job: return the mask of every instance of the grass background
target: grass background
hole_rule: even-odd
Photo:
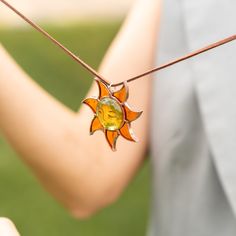
[[[77,235],[86,236],[131,236],[129,235],[141,236],[145,235],[149,206],[149,190],[150,186],[149,181],[149,167],[147,163],[119,200],[118,202],[102,211],[97,215],[86,221],[79,221],[74,219],[53,199],[42,188],[28,168],[24,166],[17,155],[0,134],[0,216],[6,216],[11,218],[15,223],[23,236],[73,236]],[[28,28],[22,29],[0,29],[0,40],[21,66],[43,87],[54,96],[73,110],[77,110],[92,81],[92,77],[88,73],[56,47],[46,40],[35,31]],[[47,26],[46,29],[60,41],[94,67],[97,68],[102,58],[104,53],[119,27],[120,22],[106,23],[98,23],[92,22],[63,28]]]

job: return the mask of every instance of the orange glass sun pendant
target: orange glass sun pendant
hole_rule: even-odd
[[[112,92],[106,84],[101,81],[96,79],[99,89],[99,97],[97,98],[91,97],[84,100],[83,99],[83,103],[87,105],[91,108],[94,113],[94,117],[91,123],[90,130],[91,135],[98,130],[102,130],[105,134],[106,139],[108,142],[112,150],[115,151],[116,149],[116,142],[119,135],[123,136],[126,140],[137,142],[137,138],[135,136],[130,126],[130,123],[138,118],[143,112],[136,112],[132,111],[127,103],[128,95],[128,87],[126,82],[124,82],[122,87],[120,90]]]

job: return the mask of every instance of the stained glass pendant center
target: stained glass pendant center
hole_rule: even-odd
[[[105,97],[99,101],[97,106],[96,113],[98,118],[100,122],[103,126],[105,128],[108,130],[113,131],[120,129],[123,123],[124,119],[123,116],[124,118],[123,110],[121,106],[116,100],[109,97]]]

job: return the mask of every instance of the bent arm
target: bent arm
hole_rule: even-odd
[[[20,69],[3,48],[0,48],[0,127],[6,137],[22,158],[32,169],[47,190],[72,211],[75,216],[84,217],[115,200],[126,186],[142,162],[146,151],[148,140],[148,121],[151,87],[151,83],[148,78],[142,79],[130,84],[130,95],[129,102],[133,108],[144,112],[141,118],[133,123],[132,126],[140,140],[138,144],[128,142],[119,138],[118,143],[118,151],[114,153],[108,147],[103,134],[98,132],[90,137],[88,132],[93,113],[87,107],[83,106],[78,113],[74,113],[54,99],[34,82]],[[152,67],[154,59],[159,18],[159,12],[160,4],[158,0],[138,0],[110,48],[101,65],[100,72],[103,76],[113,83],[118,82],[124,79],[142,72]],[[97,89],[94,83],[88,94],[97,95]]]

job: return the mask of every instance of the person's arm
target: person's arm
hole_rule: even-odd
[[[89,107],[83,106],[78,113],[72,112],[57,101],[41,88],[22,71],[4,50],[0,47],[0,128],[11,144],[17,151],[24,161],[30,166],[44,186],[77,217],[86,217],[116,200],[143,161],[147,147],[148,138],[149,109],[151,94],[151,80],[147,77],[129,84],[130,90],[129,104],[131,104],[134,110],[144,110],[143,114],[139,119],[132,123],[133,130],[140,139],[139,143],[132,143],[120,137],[117,143],[118,152],[112,152],[109,147],[102,132],[96,132],[93,136],[89,136],[89,128],[93,115]],[[112,83],[118,82],[151,68],[154,63],[160,6],[159,0],[138,0],[110,48],[100,68],[100,73]],[[99,94],[95,82],[90,90],[89,95]]]
[[[20,236],[19,233],[18,233],[16,228],[12,221],[7,218],[1,217],[0,218],[0,235],[3,236]]]

